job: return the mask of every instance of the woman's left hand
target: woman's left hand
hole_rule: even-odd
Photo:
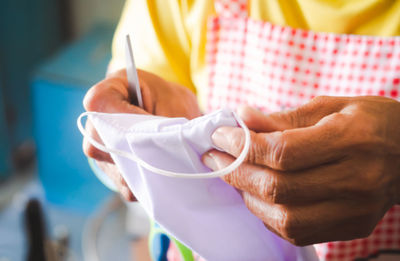
[[[392,99],[380,97],[317,97],[305,105],[294,110],[266,115],[248,107],[239,110],[239,114],[251,130],[252,144],[246,161],[237,170],[223,177],[225,181],[240,190],[248,208],[265,223],[268,228],[283,238],[297,245],[305,245],[322,242],[360,238],[368,236],[385,213],[395,204],[400,203],[400,103]],[[227,153],[212,150],[203,156],[204,163],[215,171],[228,165],[239,155],[244,144],[244,134],[240,128],[221,127],[213,135],[213,143]]]

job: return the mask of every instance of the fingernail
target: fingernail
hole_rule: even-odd
[[[229,149],[229,141],[225,131],[224,130],[223,126],[222,128],[218,128],[212,135],[211,137],[214,144],[214,145],[223,150],[225,150]]]
[[[216,170],[217,168],[217,164],[215,159],[214,158],[212,153],[208,152],[204,154],[202,158],[203,163],[208,167],[213,170]]]

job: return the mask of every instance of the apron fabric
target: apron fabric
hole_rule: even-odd
[[[277,25],[248,18],[247,0],[215,0],[216,16],[208,20],[207,47],[207,58],[209,69],[209,83],[205,98],[207,111],[214,111],[220,108],[235,108],[239,105],[244,104],[256,107],[265,112],[274,112],[287,108],[299,106],[320,95],[341,96],[379,95],[399,99],[400,73],[400,37],[381,37],[320,33]],[[372,256],[381,250],[400,250],[400,206],[393,206],[386,214],[368,238],[342,242],[332,242],[315,245],[320,260],[353,260],[357,258]]]

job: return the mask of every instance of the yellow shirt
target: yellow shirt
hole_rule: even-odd
[[[198,92],[200,97],[204,97],[203,93],[207,84],[206,64],[205,59],[206,29],[207,18],[215,14],[214,0],[127,0],[126,4],[114,37],[110,70],[114,70],[125,67],[125,35],[129,32],[133,38],[133,44],[135,60],[138,68],[152,72],[170,81],[177,82]],[[394,0],[249,0],[249,17],[277,24],[323,32],[385,36],[400,35],[400,1]]]

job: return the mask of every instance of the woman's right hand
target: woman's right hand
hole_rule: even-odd
[[[107,76],[104,80],[98,83],[89,89],[84,99],[84,106],[87,111],[91,111],[111,113],[121,113],[150,114],[168,117],[183,117],[192,119],[201,115],[197,102],[196,97],[189,89],[175,83],[169,82],[149,72],[138,70],[138,75],[143,101],[143,109],[131,104],[131,98],[128,87],[128,82],[125,68]],[[109,154],[99,150],[90,144],[88,140],[84,138],[83,145],[83,150],[86,155],[96,160],[98,165],[113,181],[117,187],[120,193],[126,200],[131,201],[136,200],[133,194],[122,177]],[[99,137],[91,122],[88,120],[86,124],[86,131],[95,139],[101,142]]]

